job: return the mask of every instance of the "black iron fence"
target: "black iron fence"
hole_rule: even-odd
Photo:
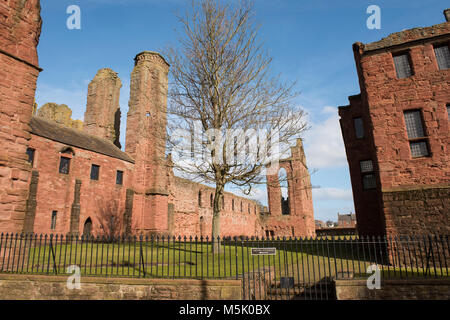
[[[350,236],[355,236],[357,235],[357,231],[355,227],[337,227],[333,228],[326,228],[316,229],[316,235],[319,236],[341,236],[345,235]]]
[[[448,236],[420,236],[400,238],[383,237],[329,236],[314,238],[259,238],[227,237],[213,241],[209,238],[197,237],[100,237],[24,234],[0,234],[0,273],[10,273],[67,275],[72,274],[75,267],[82,276],[132,277],[212,279],[242,279],[244,299],[334,299],[333,278],[355,278],[368,277],[368,266],[377,265],[382,279],[402,279],[434,277],[448,277],[449,253]]]

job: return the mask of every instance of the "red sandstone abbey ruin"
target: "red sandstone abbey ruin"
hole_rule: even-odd
[[[171,166],[171,160],[165,149],[167,93],[169,65],[160,54],[148,51],[138,54],[134,60],[134,69],[131,75],[130,94],[125,146],[122,151],[119,141],[120,114],[119,101],[121,81],[112,69],[100,69],[89,85],[84,122],[70,120],[71,111],[64,105],[46,104],[33,115],[36,81],[40,71],[36,48],[39,40],[41,24],[39,0],[19,1],[9,0],[0,6],[0,34],[0,143],[0,232],[23,232],[89,234],[101,234],[99,218],[107,203],[115,199],[123,222],[123,231],[128,233],[209,236],[211,229],[213,188],[174,176]],[[225,193],[221,222],[221,235],[226,236],[315,236],[310,180],[301,139],[291,150],[291,157],[281,162],[289,178],[287,210],[282,210],[281,187],[274,187],[278,182],[278,176],[268,176],[269,213],[263,212],[256,202],[230,193]]]

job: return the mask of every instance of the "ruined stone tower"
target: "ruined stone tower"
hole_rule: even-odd
[[[166,120],[168,80],[169,65],[159,53],[145,51],[135,56],[135,66],[131,75],[129,109],[127,116],[126,145],[125,150],[135,161],[135,167],[133,183],[135,193],[133,207],[133,222],[137,222],[140,227],[138,231],[145,233],[168,233],[168,221],[167,216],[168,208],[168,186],[165,156],[166,132]]]
[[[267,176],[267,182],[268,202],[270,210],[270,217],[267,221],[266,226],[268,234],[274,233],[275,235],[290,236],[315,236],[315,228],[313,210],[312,194],[310,176],[306,163],[306,159],[301,138],[297,140],[296,145],[291,148],[291,157],[286,159],[280,160],[280,170],[284,169],[287,175],[288,197],[285,201],[282,201],[281,187],[278,174],[270,175]],[[287,209],[283,210],[283,204]]]
[[[26,203],[29,191],[29,180],[31,167],[27,160],[26,152],[30,137],[30,123],[34,102],[36,81],[40,71],[36,49],[39,39],[41,28],[40,5],[39,0],[30,0],[28,1],[3,1],[0,7],[1,22],[0,27],[0,125],[1,129],[0,142],[1,146],[0,151],[0,195],[0,231],[15,232],[20,232],[24,223]]]
[[[84,131],[89,134],[95,135],[113,142],[116,146],[121,147],[119,142],[120,132],[120,108],[119,104],[120,92],[122,85],[121,81],[116,72],[108,68],[104,68],[99,70],[94,78],[89,84],[88,89],[87,105],[84,120]]]

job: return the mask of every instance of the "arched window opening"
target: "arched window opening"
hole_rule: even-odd
[[[281,210],[283,215],[290,215],[290,210],[288,192],[288,177],[285,169],[282,167],[279,171],[278,175],[281,192]]]

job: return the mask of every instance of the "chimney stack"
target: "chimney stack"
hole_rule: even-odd
[[[450,7],[449,9],[445,9],[443,13],[444,13],[445,18],[447,22],[450,22]]]

